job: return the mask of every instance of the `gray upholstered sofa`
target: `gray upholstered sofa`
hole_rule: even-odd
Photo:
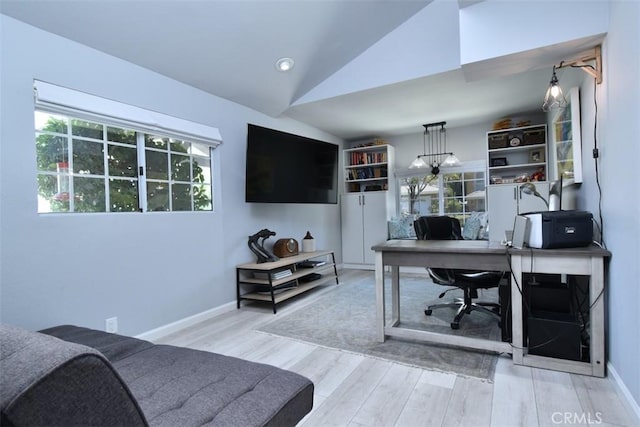
[[[7,325],[0,325],[0,405],[2,426],[44,425],[139,426],[294,426],[312,409],[314,384],[308,379],[295,373],[274,367],[213,353],[166,345],[156,345],[144,340],[68,325],[33,332]]]

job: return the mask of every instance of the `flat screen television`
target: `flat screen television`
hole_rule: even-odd
[[[251,124],[248,124],[246,162],[245,201],[261,203],[299,203],[336,204],[338,193],[338,145]]]

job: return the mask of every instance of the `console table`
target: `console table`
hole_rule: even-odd
[[[276,304],[297,295],[321,285],[335,280],[336,284],[339,284],[334,251],[315,251],[282,258],[275,262],[255,263],[247,263],[236,266],[237,300],[237,308],[240,308],[242,300],[247,300],[271,302],[274,314],[276,313]],[[317,262],[315,266],[304,266],[304,262],[313,262]],[[292,272],[284,274],[279,272],[288,271]],[[314,275],[321,276],[314,279]]]
[[[393,336],[489,351],[512,353],[514,363],[529,366],[602,377],[605,373],[604,288],[604,261],[611,253],[595,245],[583,248],[557,249],[508,249],[495,242],[480,241],[390,240],[372,247],[375,252],[376,304],[376,327],[378,341],[384,342],[386,336]],[[400,287],[399,266],[437,267],[503,271],[511,271],[511,293],[512,343],[474,338],[399,327],[400,317]],[[521,289],[524,273],[545,273],[589,276],[589,296],[590,318],[588,331],[590,338],[590,362],[582,362],[527,354],[527,348],[516,344],[523,342],[522,301]],[[391,292],[391,322],[387,324],[385,317],[384,269],[390,266],[392,283]]]

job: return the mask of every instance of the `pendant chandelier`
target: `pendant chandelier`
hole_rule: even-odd
[[[408,168],[413,169],[431,168],[432,175],[437,175],[440,171],[440,166],[454,166],[460,163],[459,159],[451,152],[447,152],[446,141],[446,121],[428,124],[424,124],[423,145],[423,154],[417,156]],[[429,149],[427,153],[427,144]]]

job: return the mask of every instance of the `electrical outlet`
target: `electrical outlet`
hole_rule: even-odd
[[[118,329],[118,321],[117,317],[113,317],[105,320],[105,328],[106,332],[112,333],[116,333]]]

